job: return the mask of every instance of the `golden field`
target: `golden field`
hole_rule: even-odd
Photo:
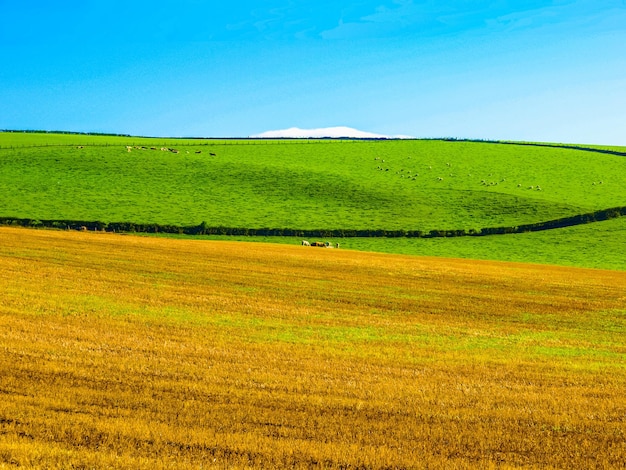
[[[626,272],[451,259],[423,258],[269,244],[158,239],[109,234],[0,228],[0,468],[468,468],[621,468],[626,458]]]

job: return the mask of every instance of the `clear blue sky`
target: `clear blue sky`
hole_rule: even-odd
[[[108,132],[156,136],[247,136],[274,129],[346,126],[387,135],[525,140],[626,145],[626,0],[485,1],[457,0],[264,1],[0,0],[0,129],[37,129]]]

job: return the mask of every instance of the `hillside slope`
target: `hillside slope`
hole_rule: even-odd
[[[380,228],[390,230],[468,229],[539,222],[626,204],[626,161],[623,156],[560,148],[473,142],[423,141],[231,141],[145,139],[128,137],[49,135],[0,133],[0,206],[4,216],[49,219],[120,221],[182,225],[196,225],[205,220],[210,226],[318,229],[349,229]],[[127,152],[126,145],[148,147]],[[159,150],[163,148],[176,148],[180,153]]]

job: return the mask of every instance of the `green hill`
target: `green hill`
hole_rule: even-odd
[[[401,141],[344,141],[326,140],[304,141],[236,141],[145,139],[128,137],[46,134],[0,133],[0,215],[23,218],[116,221],[181,225],[196,225],[203,221],[211,226],[316,229],[353,229],[376,228],[391,230],[467,229],[525,224],[560,218],[626,204],[626,161],[623,156],[564,148],[458,141],[419,140]],[[161,147],[177,149],[179,153],[160,151]],[[134,146],[129,153],[125,145]]]

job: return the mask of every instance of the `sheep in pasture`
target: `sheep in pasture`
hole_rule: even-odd
[[[306,240],[302,240],[301,245],[304,246],[311,246],[310,242],[309,242]]]
[[[195,151],[196,154],[200,154],[203,152],[200,150]]]
[[[534,188],[534,186],[529,186],[529,188],[527,189],[533,190]]]
[[[518,188],[521,187],[521,184],[518,184],[517,186]]]
[[[214,153],[210,153],[210,156],[216,156],[216,154]]]
[[[443,178],[442,177],[438,177],[437,180],[439,181],[443,181]]]

